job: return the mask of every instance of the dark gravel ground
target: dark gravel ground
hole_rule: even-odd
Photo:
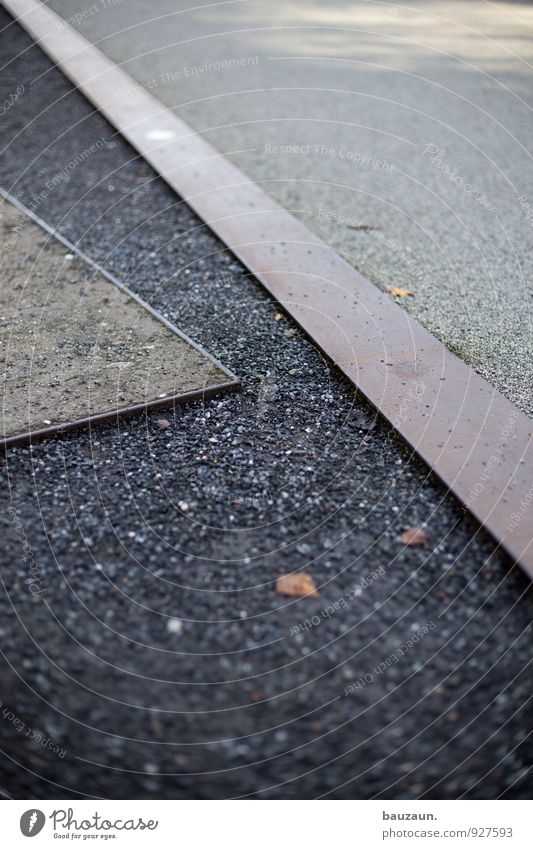
[[[494,551],[490,541],[306,341],[218,241],[92,109],[2,12],[2,100],[23,83],[24,92],[3,115],[1,184],[114,273],[243,378],[244,391],[170,411],[171,427],[157,428],[158,413],[7,453],[0,516],[3,542],[0,636],[6,663],[1,696],[2,788],[11,797],[308,798],[324,795],[339,798],[527,798],[530,794],[530,656],[532,603],[525,578]],[[320,590],[319,600],[289,599],[275,593],[274,581],[281,572],[309,571]],[[405,528],[426,524],[428,547],[404,548],[399,537]],[[373,571],[374,575],[357,595],[351,590]],[[416,631],[429,631],[402,649]],[[45,183],[63,172],[50,191]]]

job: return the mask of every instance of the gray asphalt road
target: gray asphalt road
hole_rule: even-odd
[[[415,295],[402,303],[429,329],[526,412],[533,412],[531,324],[533,253],[533,171],[531,159],[533,80],[533,10],[530,4],[473,2],[415,2],[404,6],[395,3],[305,0],[296,4],[244,0],[204,4],[181,0],[99,2],[88,8],[85,0],[52,0],[49,4],[228,156],[276,198],[346,255],[351,262],[384,289],[393,284],[410,290]]]
[[[2,32],[3,92],[23,83],[25,92],[4,115],[6,147],[0,165],[0,183],[112,271],[244,379],[242,393],[177,409],[167,430],[156,426],[159,413],[8,453],[3,464],[1,646],[7,669],[2,674],[0,724],[3,792],[25,798],[78,796],[180,798],[275,797],[526,798],[530,795],[531,599],[525,579],[508,565],[427,472],[334,373],[227,251],[50,65],[17,27]],[[316,581],[321,596],[313,600],[286,599],[274,591],[278,574],[305,569]],[[406,548],[399,537],[406,528],[424,526],[427,546]]]

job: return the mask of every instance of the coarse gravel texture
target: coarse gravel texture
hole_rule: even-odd
[[[2,675],[0,725],[3,793],[16,798],[102,797],[107,798],[443,798],[530,797],[530,658],[532,602],[528,584],[380,420],[337,375],[230,254],[71,87],[17,26],[1,39],[4,91],[23,81],[25,93],[6,113],[0,183],[126,283],[243,379],[242,392],[174,409],[162,428],[156,413],[6,452],[0,514],[3,541],[0,637],[6,668]],[[289,598],[274,592],[278,575],[303,569],[321,592],[318,599]],[[399,537],[408,527],[425,527],[428,546],[405,547]],[[106,142],[71,169],[66,166],[98,139]],[[52,192],[45,183],[64,168],[66,176]]]
[[[488,3],[483,0],[412,0],[408,4],[367,0],[301,0],[297,3],[256,0],[210,3],[187,0],[139,0],[101,5],[88,14],[86,0],[50,0],[49,6],[173,110],[382,289],[397,285],[414,293],[400,303],[429,330],[524,411],[533,416],[533,282],[533,171],[531,164],[533,85],[533,6],[529,3]]]

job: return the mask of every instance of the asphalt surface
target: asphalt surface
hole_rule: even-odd
[[[494,551],[490,541],[305,340],[232,256],[70,86],[19,28],[12,25],[1,37],[4,93],[23,83],[25,92],[5,113],[0,183],[121,279],[243,379],[243,392],[171,410],[168,429],[157,427],[158,413],[8,452],[3,462],[1,648],[5,659],[1,695],[2,792],[16,798],[229,798],[416,798],[526,798],[530,796],[531,593],[523,576]],[[277,576],[303,569],[317,582],[319,599],[296,599],[275,593]],[[45,183],[99,138],[105,140],[50,192]],[[425,527],[428,545],[405,547],[399,536],[409,527]]]
[[[435,2],[420,0],[405,4],[343,0],[298,2],[243,0],[205,4],[188,0],[133,0],[87,4],[85,0],[53,0],[48,4],[197,130],[383,289],[395,285],[414,293],[401,303],[435,335],[522,409],[533,415],[532,281],[533,277],[533,172],[531,161],[533,86],[533,9],[529,3]]]

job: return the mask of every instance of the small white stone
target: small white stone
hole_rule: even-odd
[[[150,763],[145,763],[145,771],[150,774],[157,774],[158,772],[158,768],[156,764]]]
[[[169,619],[167,623],[167,631],[173,634],[178,635],[180,634],[183,628],[183,623],[178,619]]]

